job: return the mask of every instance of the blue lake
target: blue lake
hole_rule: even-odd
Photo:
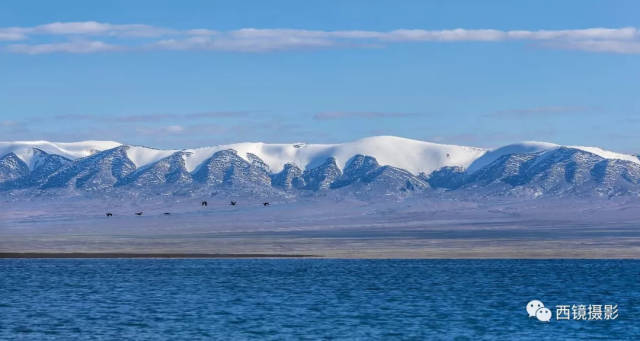
[[[65,340],[89,339],[184,340],[211,339],[233,340],[254,339],[423,339],[427,340],[528,339],[532,340],[593,338],[623,340],[640,339],[640,261],[622,260],[359,260],[281,259],[0,259],[0,339]],[[556,305],[613,304],[618,306],[618,318],[614,320],[556,321]],[[525,305],[530,299],[539,299],[553,311],[553,319],[548,324],[527,316]]]

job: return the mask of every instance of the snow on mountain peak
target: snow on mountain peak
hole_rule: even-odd
[[[271,144],[259,142],[249,142],[230,144],[183,150],[186,170],[190,172],[195,170],[216,152],[231,149],[236,151],[240,157],[250,162],[249,154],[255,155],[265,162],[273,173],[280,172],[287,163],[292,163],[303,169],[312,169],[323,163],[332,156],[340,169],[344,168],[351,158],[359,154],[374,157],[382,167],[387,165],[403,169],[415,174],[423,172],[427,174],[446,166],[456,166],[473,172],[487,165],[504,155],[516,153],[531,153],[552,150],[563,146],[557,144],[531,141],[512,144],[490,150],[473,147],[441,144],[392,136],[375,136],[338,144],[309,144],[301,142],[286,144]],[[18,141],[14,142],[0,142],[0,156],[13,152],[32,169],[37,162],[35,148],[71,159],[89,156],[97,152],[121,146],[119,142],[107,141],[87,141],[68,143],[41,141]],[[181,150],[164,150],[138,146],[127,145],[125,149],[128,158],[139,168],[152,164]],[[598,155],[604,158],[625,160],[640,164],[640,160],[636,156],[607,151],[596,147],[566,146]]]
[[[257,156],[267,164],[272,172],[280,172],[286,163],[292,163],[302,168],[313,168],[325,162],[327,158],[334,157],[339,168],[343,169],[348,161],[354,156],[360,154],[375,157],[380,165],[388,165],[404,169],[415,174],[422,172],[428,173],[445,166],[455,166],[466,167],[487,151],[479,148],[439,144],[391,136],[376,136],[339,144],[313,144],[297,143],[289,144],[241,143],[186,150],[191,154],[187,159],[186,166],[187,170],[192,171],[214,153],[221,150],[230,149],[237,151],[239,156],[248,160],[247,154],[251,153]]]
[[[163,150],[139,146],[127,146],[126,150],[127,158],[133,162],[137,169],[139,168],[153,163],[171,155],[179,150]]]
[[[552,143],[533,141],[523,141],[525,142],[516,143],[497,148],[489,151],[477,159],[468,167],[468,171],[471,173],[482,168],[496,160],[502,156],[511,154],[532,153],[558,148],[560,146]]]
[[[62,142],[36,141],[13,141],[11,142],[0,142],[0,156],[13,152],[32,169],[37,161],[36,157],[37,155],[33,148],[38,149],[50,154],[56,154],[70,159],[74,159],[88,156],[101,151],[117,147],[122,144],[112,141],[86,141],[66,143]]]
[[[599,156],[606,159],[616,159],[628,161],[640,164],[640,160],[636,156],[632,155],[619,153],[606,150],[602,149],[598,147],[576,146],[569,146],[569,148],[573,148],[588,152]]]
[[[469,166],[468,171],[471,173],[489,164],[504,155],[515,154],[532,153],[548,151],[563,147],[576,149],[597,155],[606,159],[616,159],[629,161],[640,164],[640,160],[636,157],[632,155],[625,154],[609,151],[596,147],[574,146],[564,146],[552,143],[532,141],[524,141],[526,142],[517,143],[508,145],[491,150],[476,160]]]

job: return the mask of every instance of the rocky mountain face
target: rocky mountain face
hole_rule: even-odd
[[[427,179],[432,186],[453,190],[461,190],[481,192],[486,195],[504,195],[517,194],[538,197],[538,196],[579,195],[614,196],[631,194],[636,195],[640,193],[640,165],[629,161],[605,159],[592,153],[572,148],[562,147],[550,151],[522,154],[511,154],[502,156],[486,166],[470,174],[458,171],[446,170],[435,172]]]
[[[337,165],[335,158],[330,157],[321,165],[315,168],[307,170],[302,174],[302,178],[305,184],[304,189],[317,191],[320,190],[328,189],[334,181],[335,181],[343,174]]]
[[[108,190],[113,189],[114,185],[131,173],[134,172],[136,167],[132,161],[128,159],[126,152],[126,146],[120,146],[83,158],[74,161],[62,167],[49,176],[41,186],[42,189],[69,187],[90,191]]]
[[[186,153],[182,152],[178,152],[168,157],[160,160],[147,167],[142,167],[120,179],[115,185],[119,187],[125,186],[146,187],[152,187],[170,184],[185,185],[191,184],[193,181],[191,174],[186,170],[184,157]]]
[[[28,176],[29,172],[29,168],[27,164],[19,158],[16,154],[12,153],[8,153],[0,158],[0,183],[5,184],[3,183],[11,182],[24,177]]]
[[[72,161],[64,157],[53,154],[49,154],[39,149],[33,148],[33,169],[30,170],[28,165],[13,153],[10,153],[0,158],[0,190],[5,190],[25,188],[36,187],[40,186],[46,182],[50,176],[63,167],[72,163]]]
[[[266,163],[254,154],[239,155],[234,149],[218,150],[191,171],[185,161],[190,155],[188,151],[179,151],[152,163],[139,167],[127,156],[128,146],[123,145],[73,160],[34,148],[31,159],[26,162],[13,152],[0,156],[0,196],[12,191],[45,192],[56,189],[65,189],[72,192],[96,195],[103,193],[142,194],[162,193],[181,195],[224,192],[230,195],[289,196],[333,193],[369,198],[384,196],[405,196],[431,193],[464,197],[471,193],[485,197],[498,196],[518,196],[537,197],[570,195],[608,197],[626,195],[640,196],[640,164],[627,160],[605,158],[581,149],[561,147],[543,151],[505,154],[471,173],[462,168],[446,166],[427,174],[413,174],[404,169],[380,164],[374,156],[358,154],[351,157],[341,169],[333,156],[312,167],[287,163],[279,172],[273,172]]]
[[[332,183],[330,188],[335,189],[345,187],[352,187],[355,192],[362,193],[384,195],[402,194],[405,192],[418,192],[427,190],[430,186],[427,182],[419,178],[404,170],[389,166],[380,166],[375,158],[370,156],[356,155],[350,161],[345,168],[343,174]]]
[[[296,164],[286,163],[282,171],[276,174],[272,175],[272,179],[271,181],[273,186],[285,190],[300,189],[304,188],[306,184],[302,176],[303,172],[300,168],[295,165]]]
[[[199,183],[211,187],[235,188],[242,187],[267,187],[271,186],[271,180],[268,167],[258,158],[254,155],[248,154],[249,161],[242,158],[233,150],[224,150],[215,153],[201,165],[193,174],[193,179]]]

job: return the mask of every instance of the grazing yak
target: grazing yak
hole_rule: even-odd
[[[234,206],[238,203],[236,201],[232,201],[231,200],[230,205]]]
[[[265,202],[264,201],[263,206],[268,206],[271,204],[269,202]]]
[[[106,216],[109,217],[113,216],[113,214],[109,212],[108,213],[107,211]]]
[[[143,214],[142,210],[141,212],[137,212],[135,213],[136,215],[141,216]]]

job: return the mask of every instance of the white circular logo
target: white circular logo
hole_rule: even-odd
[[[529,317],[536,317],[536,312],[539,308],[543,308],[544,306],[544,304],[539,300],[533,300],[528,303],[527,302],[526,310],[528,314]]]

